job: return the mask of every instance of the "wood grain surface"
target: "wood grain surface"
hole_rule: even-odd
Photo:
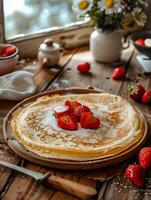
[[[127,86],[133,82],[139,82],[143,84],[146,89],[151,89],[151,75],[144,75],[141,70],[140,66],[135,57],[138,54],[131,45],[129,48],[123,51],[122,62],[117,64],[125,65],[127,73],[126,78],[120,81],[112,81],[111,76],[115,65],[106,65],[94,62],[88,49],[88,47],[81,47],[70,52],[65,56],[61,62],[62,68],[56,72],[43,69],[36,75],[36,81],[39,89],[38,92],[76,86],[81,87],[96,87],[111,93],[120,95],[124,97],[128,98],[127,91]],[[56,190],[48,188],[35,182],[32,178],[21,175],[1,167],[0,172],[0,199],[7,200],[78,200],[76,198]],[[131,199],[147,200],[151,199],[151,179],[147,178],[146,188],[142,190],[139,190],[130,185],[123,175],[124,174],[116,176],[112,179],[103,183],[86,178],[88,177],[80,176],[77,172],[73,173],[69,171],[63,172],[58,170],[52,171],[52,173],[64,178],[97,188],[99,200],[133,200]],[[2,130],[0,127],[0,158],[34,170],[44,173],[49,170],[47,168],[38,166],[23,160],[14,154],[5,143],[3,137]],[[1,127],[3,119],[6,114],[17,102],[0,101],[0,117]],[[84,61],[91,62],[91,69],[90,73],[84,75],[77,72],[76,67],[77,64]],[[135,104],[144,114],[149,124],[150,129],[151,131],[151,109],[149,106],[145,106],[141,104]],[[122,166],[126,165],[129,163],[137,161],[137,156],[134,156],[133,158],[125,162]]]

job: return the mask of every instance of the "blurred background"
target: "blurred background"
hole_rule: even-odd
[[[6,39],[9,39],[13,37],[13,36],[31,34],[31,33],[35,33],[43,29],[54,27],[67,25],[74,22],[78,21],[77,16],[72,10],[72,0],[14,0],[12,1],[8,0],[4,0],[4,9],[5,25]]]

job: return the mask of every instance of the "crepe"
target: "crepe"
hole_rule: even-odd
[[[87,94],[77,95],[55,96],[44,96],[29,104],[19,108],[14,114],[11,123],[13,133],[19,143],[25,147],[25,148],[41,157],[53,159],[74,160],[78,161],[93,160],[108,157],[118,154],[126,150],[138,142],[144,133],[144,123],[138,112],[127,100],[115,95],[104,93],[99,94]],[[79,102],[84,105],[88,106],[96,117],[100,118],[100,127],[96,130],[80,128],[80,123],[77,131],[69,131],[59,128],[53,111],[59,107],[64,107],[65,100],[74,100]]]

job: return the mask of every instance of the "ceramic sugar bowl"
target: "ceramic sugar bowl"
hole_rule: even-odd
[[[61,54],[61,53],[63,50],[58,43],[56,43],[51,39],[47,39],[40,45],[38,55],[38,59],[40,63],[41,66],[44,67],[50,67],[57,66],[59,62]]]

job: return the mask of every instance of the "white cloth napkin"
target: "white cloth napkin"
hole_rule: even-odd
[[[36,92],[36,86],[34,78],[34,76],[32,73],[25,71],[17,71],[0,77],[0,99],[15,100],[22,100],[32,95]]]

